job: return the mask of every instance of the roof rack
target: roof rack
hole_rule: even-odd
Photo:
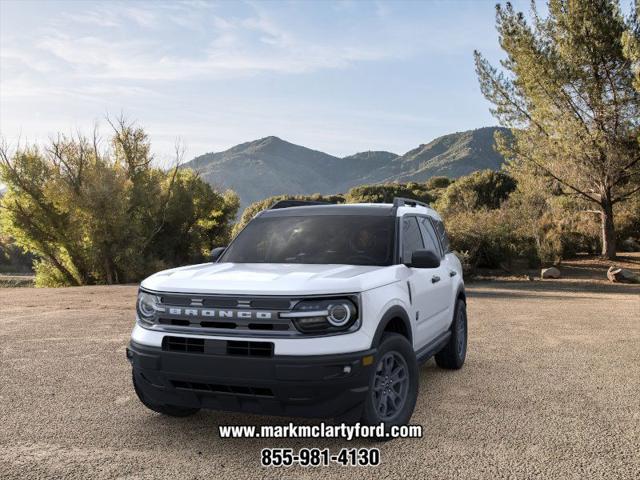
[[[393,204],[394,209],[403,206],[410,206],[414,207],[421,206],[426,208],[430,208],[429,204],[416,200],[407,198],[399,197],[394,197]]]
[[[278,209],[285,208],[302,206],[323,205],[328,205],[333,204],[332,202],[320,201],[312,201],[289,199],[291,200],[281,200],[272,205],[269,209]]]

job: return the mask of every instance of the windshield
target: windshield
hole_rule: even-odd
[[[362,216],[314,215],[308,216],[259,217],[251,221],[232,243],[221,258],[219,262],[252,263],[346,264],[355,265],[391,265],[393,260],[394,216]]]

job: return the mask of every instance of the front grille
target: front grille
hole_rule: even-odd
[[[243,356],[272,357],[274,344],[270,342],[233,341],[227,341],[227,355]]]
[[[195,302],[202,306],[210,308],[234,308],[238,306],[238,299],[233,297],[211,297],[199,296],[194,294],[189,296],[179,295],[164,295],[160,298],[163,304],[178,306],[183,306],[187,307],[193,305],[193,299],[202,300],[199,302]]]
[[[243,395],[269,397],[275,397],[271,389],[262,387],[242,386],[215,384],[201,383],[177,380],[172,380],[171,382],[174,388],[185,390],[204,392],[218,393],[236,395]]]
[[[163,338],[162,346],[163,350],[193,353],[204,353],[205,349],[205,343],[204,339],[199,339],[183,337],[172,337],[168,336]]]
[[[157,306],[157,317],[149,322],[154,329],[177,335],[183,334],[257,338],[294,337],[304,335],[290,318],[280,316],[294,310],[297,303],[312,297],[302,296],[263,296],[241,295],[236,296],[209,294],[156,293],[160,300]],[[348,295],[357,303],[356,295]]]
[[[201,321],[200,326],[204,328],[225,329],[235,329],[238,325],[234,322],[225,322],[205,321]]]
[[[198,328],[203,328],[219,330],[252,330],[269,331],[286,332],[290,330],[295,331],[295,327],[292,326],[289,320],[283,320],[272,321],[264,320],[259,322],[255,321],[238,321],[234,320],[224,321],[213,321],[193,319],[177,318],[159,318],[158,323],[162,325]]]
[[[285,311],[291,309],[292,300],[288,298],[263,298],[261,299],[254,299],[249,302],[250,308],[260,309],[279,310],[283,310]]]
[[[272,330],[285,331],[290,329],[289,324],[277,323],[249,323],[247,327],[251,330]]]
[[[225,335],[242,335],[250,331],[252,335],[265,336],[290,336],[300,334],[291,320],[286,318],[280,318],[280,313],[290,311],[299,300],[291,297],[264,297],[189,294],[168,293],[159,295],[160,301],[159,318],[155,321],[157,325],[167,331],[191,333],[205,333]]]

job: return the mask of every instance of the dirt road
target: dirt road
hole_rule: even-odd
[[[432,360],[422,368],[420,394],[412,422],[423,425],[425,437],[418,440],[395,440],[381,445],[381,467],[355,470],[332,467],[317,469],[268,469],[258,467],[261,447],[272,446],[299,448],[308,447],[376,446],[371,443],[321,440],[220,440],[216,432],[219,424],[289,423],[289,419],[206,412],[187,419],[166,419],[145,409],[137,400],[130,384],[130,368],[123,355],[134,316],[135,287],[94,287],[59,289],[0,289],[0,478],[235,478],[342,478],[346,475],[376,478],[639,478],[640,469],[640,286],[588,285],[566,282],[513,283],[478,283],[469,288],[470,343],[466,366],[458,372],[437,370]]]

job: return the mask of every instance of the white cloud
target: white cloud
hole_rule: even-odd
[[[96,8],[98,9],[81,12],[66,12],[62,14],[62,23],[65,20],[76,23],[96,26],[105,28],[114,27],[118,27],[122,25],[121,18],[115,12],[107,10],[103,8]]]
[[[175,133],[189,139],[193,154],[208,149],[274,133],[287,138],[298,132],[298,141],[322,148],[321,142],[333,140],[338,150],[348,154],[352,144],[376,146],[376,138],[382,143],[385,132],[395,129],[394,141],[404,144],[407,130],[419,138],[439,122],[440,115],[419,107],[427,96],[428,76],[439,77],[443,71],[430,63],[430,56],[469,51],[483,41],[474,21],[448,24],[428,15],[416,16],[397,6],[356,1],[339,3],[220,3],[195,1],[187,3],[141,2],[72,2],[68,4],[32,4],[33,15],[22,15],[22,23],[3,14],[0,47],[0,118],[4,135],[12,135],[24,128],[29,135],[44,139],[58,130],[85,126],[106,113],[123,113],[138,120],[154,134],[154,148],[171,151]],[[414,77],[420,83],[415,92],[398,92],[406,83],[402,77]],[[339,92],[318,87],[319,78],[347,87]],[[332,70],[344,70],[337,75],[311,75]],[[157,133],[160,121],[168,133]],[[416,107],[414,114],[403,111]],[[404,95],[404,102],[393,100]]]
[[[33,69],[51,71],[56,63],[40,60],[53,57],[59,61],[56,74],[88,78],[146,80],[150,81],[198,78],[218,78],[259,72],[304,73],[324,69],[344,68],[355,62],[378,60],[394,56],[393,50],[385,46],[375,46],[361,41],[344,44],[340,41],[315,42],[298,37],[278,25],[271,19],[262,13],[239,20],[228,20],[214,16],[211,21],[215,26],[207,43],[201,46],[196,45],[188,52],[171,53],[164,48],[162,38],[146,37],[142,40],[115,40],[97,30],[89,34],[73,33],[75,28],[58,29],[54,32],[46,34],[32,46],[15,44],[3,50],[3,58],[10,62],[19,62]],[[141,9],[128,9],[116,16],[101,10],[66,16],[67,20],[76,23],[97,23],[104,27],[118,26],[123,15],[134,19],[138,23],[149,27],[159,20],[157,15],[148,13]]]
[[[241,16],[224,16],[214,9],[216,4],[194,2],[187,4],[98,4],[80,11],[61,13],[39,32],[31,32],[26,42],[24,38],[4,38],[2,48],[3,67],[15,71],[29,69],[72,80],[76,84],[85,81],[169,81],[195,79],[218,79],[267,72],[285,74],[298,74],[330,69],[343,69],[359,63],[409,57],[417,50],[428,48],[436,51],[450,45],[457,49],[468,40],[456,36],[446,41],[442,41],[443,31],[421,31],[424,25],[397,25],[391,20],[382,22],[380,31],[356,30],[326,37],[322,31],[308,32],[302,27],[275,20],[259,2]],[[385,4],[377,3],[372,5],[374,15],[386,17],[391,13]],[[338,8],[354,8],[357,3],[334,4]],[[166,39],[178,39],[177,44]],[[191,40],[193,44],[179,44]]]
[[[105,28],[123,27],[128,23],[147,28],[159,26],[161,20],[160,16],[153,10],[146,8],[135,6],[125,6],[114,3],[109,4],[96,5],[89,9],[70,12],[62,12],[58,19],[53,19],[54,23],[62,25],[68,22],[76,26],[89,25]]]
[[[157,14],[147,9],[133,7],[129,7],[122,10],[123,15],[127,18],[131,20],[141,26],[145,27],[149,27],[156,26],[159,21]]]

